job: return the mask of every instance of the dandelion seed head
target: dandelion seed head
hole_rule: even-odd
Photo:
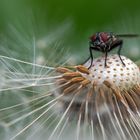
[[[126,66],[124,66],[117,55],[109,55],[107,61],[107,67],[104,66],[105,61],[105,57],[100,57],[94,60],[92,65],[88,70],[91,60],[89,60],[84,64],[71,67],[60,67],[56,70],[63,75],[57,81],[60,88],[59,94],[63,95],[60,101],[63,106],[63,110],[69,107],[68,117],[73,118],[73,117],[77,118],[82,122],[86,120],[93,123],[95,131],[101,128],[101,132],[104,135],[105,128],[109,134],[115,135],[107,128],[111,127],[106,122],[111,122],[113,128],[118,122],[118,118],[121,120],[128,121],[129,119],[133,119],[132,114],[139,117],[139,110],[140,106],[137,103],[137,99],[139,98],[140,84],[140,71],[138,67],[134,62],[127,58],[121,55],[121,57]],[[70,107],[68,106],[73,99],[73,103]],[[108,117],[113,120],[108,121]],[[128,131],[126,126],[124,131]],[[117,133],[119,134],[121,128]],[[114,131],[116,133],[116,127]]]
[[[104,57],[100,57],[94,60],[92,66],[89,70],[90,74],[88,75],[82,75],[84,76],[90,80],[91,80],[92,84],[95,80],[98,85],[104,84],[102,83],[107,80],[108,81],[112,83],[117,87],[118,87],[122,90],[127,88],[128,89],[132,88],[135,85],[140,83],[140,72],[138,66],[132,61],[124,56],[121,56],[122,59],[126,66],[124,66],[121,62],[120,57],[119,59],[118,55],[109,55],[107,59],[107,67],[104,66],[105,60],[105,58]],[[83,65],[87,67],[90,65],[91,61],[92,60],[89,60]]]

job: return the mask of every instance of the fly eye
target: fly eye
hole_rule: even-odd
[[[95,41],[96,39],[96,35],[94,35],[90,37],[91,42],[92,41]]]
[[[108,34],[104,33],[103,33],[100,35],[102,40],[104,41],[102,42],[106,42],[108,39]]]

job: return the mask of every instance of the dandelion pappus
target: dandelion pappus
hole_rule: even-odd
[[[113,49],[117,47],[119,47],[118,52],[117,52],[120,59],[123,65],[125,66],[125,64],[122,59],[120,55],[121,49],[122,49],[123,41],[123,40],[119,38],[124,37],[137,37],[140,35],[134,34],[125,34],[115,35],[114,33],[110,32],[96,32],[98,33],[94,34],[90,37],[89,48],[90,53],[91,63],[89,67],[89,69],[92,65],[93,61],[93,55],[92,50],[100,51],[101,52],[105,53],[105,67],[107,67],[107,56],[108,52],[109,52]]]

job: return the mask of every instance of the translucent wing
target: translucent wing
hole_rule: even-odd
[[[118,34],[115,36],[122,37],[126,37],[131,38],[140,37],[140,34]]]

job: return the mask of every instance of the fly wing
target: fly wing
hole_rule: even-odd
[[[117,34],[116,36],[120,37],[124,37],[131,38],[140,37],[140,34]]]

